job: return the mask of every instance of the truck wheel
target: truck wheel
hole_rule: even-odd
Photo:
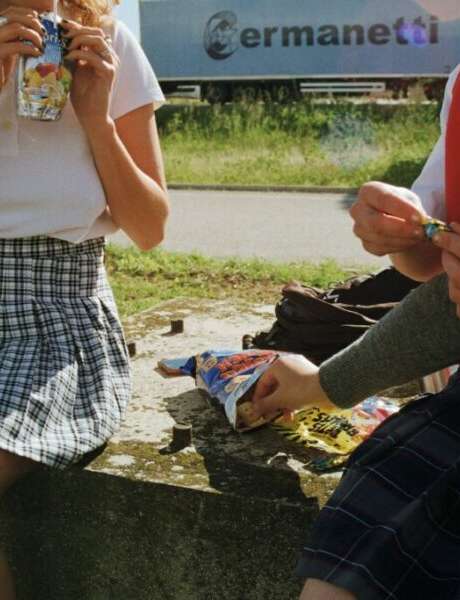
[[[220,104],[224,104],[232,99],[231,89],[228,85],[220,84],[210,84],[203,87],[202,98],[208,101],[210,105]]]

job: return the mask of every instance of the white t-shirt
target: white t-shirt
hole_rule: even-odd
[[[419,197],[426,212],[429,216],[444,220],[446,219],[445,198],[445,150],[447,121],[452,100],[453,87],[457,77],[460,72],[460,64],[451,74],[447,83],[445,93],[443,104],[440,116],[441,126],[441,135],[427,161],[420,175],[414,183],[411,190]],[[413,135],[417,135],[416,131]]]
[[[0,238],[11,238],[46,235],[77,243],[84,240],[102,236],[115,231],[116,227],[110,217],[103,188],[96,169],[85,134],[79,123],[69,99],[59,122],[43,122],[16,118],[14,77],[10,77],[8,84],[0,93]],[[120,65],[114,85],[111,101],[110,116],[116,119],[142,106],[152,103],[158,108],[165,100],[151,66],[135,38],[124,24],[114,20],[110,27],[113,47],[120,60]]]

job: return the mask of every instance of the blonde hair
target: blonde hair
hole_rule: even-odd
[[[99,25],[104,17],[110,15],[114,5],[120,4],[120,0],[60,0],[69,17],[85,25],[92,26]]]

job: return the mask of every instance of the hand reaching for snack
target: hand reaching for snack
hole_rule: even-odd
[[[253,397],[253,415],[258,416],[265,416],[280,410],[286,415],[306,406],[316,406],[331,409],[336,408],[330,401],[321,386],[319,379],[319,368],[302,356],[290,354],[279,358],[261,377],[257,384]]]

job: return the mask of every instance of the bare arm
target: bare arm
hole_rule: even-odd
[[[119,59],[109,44],[102,28],[86,27],[75,22],[65,21],[66,36],[70,42],[66,59],[76,62],[71,93],[73,106],[87,137],[112,217],[115,223],[122,228],[142,250],[150,249],[162,241],[168,213],[168,200],[161,152],[152,104],[140,107],[114,121],[110,116],[110,98],[115,76],[120,64]]]
[[[149,105],[135,110],[114,122],[109,119],[86,131],[97,169],[106,195],[113,221],[126,232],[139,248],[146,250],[158,245],[163,239],[165,226],[169,210],[169,206],[162,158],[153,107]]]

